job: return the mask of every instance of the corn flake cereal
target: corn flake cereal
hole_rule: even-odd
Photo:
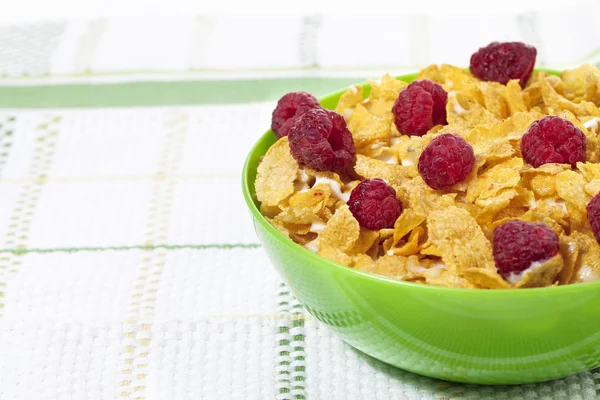
[[[292,195],[288,201],[289,207],[285,208],[283,212],[276,216],[275,219],[288,223],[307,224],[311,224],[314,222],[322,222],[322,219],[319,215],[326,206],[332,194],[331,186],[323,184],[319,184],[305,192],[297,192]]]
[[[352,257],[347,254],[341,250],[337,248],[333,247],[323,247],[325,248],[320,248],[317,254],[323,257],[342,265],[349,266],[352,264]]]
[[[343,205],[337,209],[336,213],[331,217],[320,235],[320,249],[329,248],[334,248],[340,250],[345,253],[351,250],[359,238],[360,234],[359,224],[350,211],[347,205]]]
[[[384,255],[376,260],[374,264],[362,269],[363,271],[391,277],[397,279],[412,281],[423,279],[421,272],[421,267],[418,258],[415,256],[410,257],[391,255]]]
[[[400,186],[405,182],[409,180],[417,174],[416,168],[407,167],[396,164],[389,164],[377,159],[364,156],[359,154],[356,158],[356,163],[354,168],[356,173],[362,177],[367,179],[380,178],[385,180],[391,185],[395,187]]]
[[[371,114],[362,104],[358,104],[348,122],[348,128],[352,132],[355,145],[359,149],[367,146],[371,146],[377,143],[390,141],[391,133],[392,115],[386,116],[379,116]]]
[[[600,246],[594,238],[588,235],[577,232],[571,235],[577,242],[580,250],[577,260],[573,269],[573,272],[570,283],[591,281],[600,279]]]
[[[563,268],[564,262],[561,254],[559,254],[547,261],[538,265],[533,266],[523,274],[523,276],[515,285],[515,287],[520,288],[542,287],[552,285],[555,281],[562,268]]]
[[[489,289],[507,289],[512,286],[504,280],[496,271],[490,269],[478,268],[466,268],[462,273],[466,280],[476,287],[480,288]]]
[[[573,276],[576,264],[579,257],[579,245],[577,239],[567,236],[560,236],[560,250],[564,261],[564,265],[557,277],[559,284],[566,284],[570,282]]]
[[[448,270],[444,268],[440,268],[432,267],[423,272],[423,275],[425,279],[425,283],[430,285],[450,287],[457,288],[475,288],[476,286],[468,280],[461,276],[455,274]]]
[[[363,94],[364,88],[360,85],[352,85],[340,98],[336,107],[335,111],[343,116],[347,121],[353,116],[354,110],[363,100]]]
[[[281,138],[266,152],[258,167],[255,185],[261,212],[276,229],[299,244],[323,257],[357,270],[421,284],[472,289],[518,289],[570,284],[600,279],[600,247],[591,230],[586,211],[587,205],[600,191],[600,70],[588,64],[564,71],[559,76],[534,71],[524,88],[516,78],[506,84],[476,79],[468,70],[444,64],[428,66],[419,72],[417,79],[428,79],[441,85],[448,95],[446,107],[447,124],[436,124],[422,136],[409,136],[398,132],[392,107],[408,83],[385,75],[381,79],[369,81],[370,86],[352,85],[339,98],[335,111],[343,116],[354,142],[356,154],[350,165],[339,171],[316,171],[299,166],[291,153],[288,137]],[[521,273],[501,274],[496,266],[493,253],[494,229],[512,220],[543,224],[559,236],[559,252],[550,258],[534,262]],[[586,140],[585,162],[575,164],[543,164],[536,168],[526,163],[521,153],[521,141],[532,123],[548,115],[555,115],[571,122],[584,133]],[[418,167],[421,154],[434,138],[447,133],[459,135],[472,146],[476,164],[466,179],[443,190],[432,189],[420,175]],[[363,228],[347,204],[354,188],[366,179],[382,179],[394,189],[403,210],[392,226],[374,230]]]
[[[559,197],[573,207],[582,212],[585,210],[588,203],[591,198],[585,191],[585,184],[586,186],[585,178],[580,174],[571,170],[560,172],[556,177],[556,189]]]
[[[449,269],[459,275],[468,268],[478,268],[495,270],[491,244],[473,217],[465,209],[451,206],[443,209],[433,211],[429,214],[427,225],[429,241],[437,247],[442,255],[442,259]]]
[[[505,93],[506,99],[508,106],[509,115],[513,115],[519,112],[524,112],[528,110],[521,89],[520,85],[518,80],[510,80],[506,86]]]
[[[294,181],[296,180],[298,171],[298,164],[291,154],[289,148],[287,136],[277,141],[267,152],[259,165],[257,172],[257,177],[255,185],[257,198],[260,202],[268,206],[276,206],[294,192]]]
[[[563,71],[561,75],[561,79],[564,84],[566,98],[572,101],[585,101],[592,102],[596,104],[600,104],[600,71],[596,68],[588,64],[585,64],[577,68]]]
[[[467,192],[466,201],[472,203],[481,200],[492,199],[498,196],[501,191],[514,189],[519,184],[521,177],[520,172],[523,165],[523,160],[519,158],[513,158],[496,165],[487,170],[478,176],[470,186]]]
[[[402,185],[399,195],[403,201],[403,204],[407,207],[412,208],[414,212],[422,216],[427,216],[431,212],[435,210],[442,209],[455,204],[454,198],[456,197],[455,194],[446,194],[442,195],[427,185],[419,175],[418,177],[405,181]]]

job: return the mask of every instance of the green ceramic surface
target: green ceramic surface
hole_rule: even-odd
[[[282,235],[266,221],[257,208],[254,185],[259,159],[276,140],[270,129],[263,135],[250,152],[243,170],[243,193],[252,217],[257,235],[274,266],[293,293],[309,312],[349,344],[371,356],[400,368],[427,376],[453,381],[482,384],[518,384],[556,379],[600,366],[600,281],[556,287],[513,290],[483,290],[443,288],[400,281],[361,272],[340,265],[316,255]],[[343,90],[321,99],[323,107],[334,108]],[[415,74],[397,78],[410,82]]]

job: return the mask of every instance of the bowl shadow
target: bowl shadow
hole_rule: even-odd
[[[384,375],[398,387],[427,398],[443,400],[460,399],[504,399],[511,398],[534,399],[541,398],[545,399],[568,400],[575,398],[590,400],[600,398],[600,368],[552,381],[515,385],[482,385],[451,382],[419,375],[396,367],[381,361],[358,350],[348,344],[343,344],[359,359],[370,366],[376,373]],[[589,388],[581,387],[585,385]]]

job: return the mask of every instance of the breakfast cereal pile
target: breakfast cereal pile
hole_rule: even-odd
[[[272,129],[278,140],[260,161],[255,186],[261,212],[276,229],[300,245],[321,256],[354,269],[412,282],[459,288],[529,288],[600,280],[600,70],[587,64],[556,75],[534,71],[536,48],[517,42],[493,43],[472,54],[469,71],[450,65],[432,65],[422,70],[411,84],[386,75],[366,87],[354,84],[340,98],[335,111],[323,109],[316,98],[305,92],[288,93],[279,100],[272,119]]]

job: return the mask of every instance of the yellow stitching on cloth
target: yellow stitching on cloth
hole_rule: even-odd
[[[29,174],[36,179],[32,182],[22,187],[19,194],[14,208],[9,219],[9,225],[5,236],[4,247],[25,249],[29,236],[29,231],[38,202],[45,182],[45,176],[53,162],[59,125],[62,118],[58,116],[50,116],[46,115],[41,118],[41,122],[35,131],[35,141],[33,145]],[[0,297],[4,297],[5,288],[8,282],[19,270],[22,260],[22,254],[9,253],[0,257]],[[0,302],[0,317],[4,316],[4,302]]]
[[[121,374],[119,385],[121,398],[138,399],[146,399],[146,382],[150,341],[151,322],[154,312],[158,288],[163,269],[166,263],[167,249],[160,248],[142,255],[138,275],[133,283],[127,313],[127,318],[124,325],[124,338],[120,357],[122,364],[120,368]],[[151,199],[148,209],[148,218],[144,244],[150,246],[156,243],[164,243],[168,237],[169,219],[176,180],[172,178],[173,174],[179,166],[186,134],[189,126],[189,114],[182,112],[172,111],[167,114],[168,120],[165,124],[165,132],[162,157],[158,167],[157,174],[168,178],[155,181]]]

